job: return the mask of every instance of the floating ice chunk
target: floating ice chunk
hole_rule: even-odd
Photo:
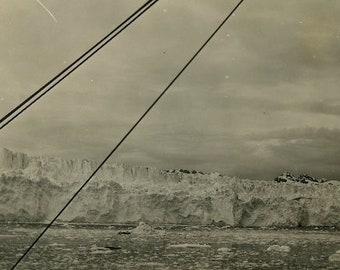
[[[153,262],[143,262],[141,263],[136,264],[139,266],[143,266],[146,267],[144,266],[155,267],[161,267],[165,265],[163,263]]]
[[[179,244],[171,245],[167,246],[170,248],[211,248],[211,246],[206,244],[197,244],[183,243],[185,244]]]
[[[54,247],[58,247],[58,246],[62,247],[66,245],[65,244],[59,243],[53,243],[48,246]]]
[[[114,252],[111,249],[103,247],[99,247],[96,245],[92,245],[90,249],[91,250],[91,254],[108,254]]]
[[[290,248],[291,247],[287,246],[273,245],[269,247],[268,247],[267,251],[282,252],[290,252]]]
[[[144,222],[140,222],[138,226],[135,229],[131,230],[132,235],[133,234],[140,235],[154,235],[161,236],[166,234],[167,233],[163,230],[156,230],[149,225]]]
[[[103,247],[99,247],[95,244],[91,246],[90,249],[91,250],[96,250],[101,248]]]
[[[329,261],[334,262],[340,262],[340,254],[334,254],[329,257]]]
[[[102,249],[99,250],[91,251],[91,254],[109,254],[113,252],[112,250],[108,249],[100,250]]]
[[[340,250],[337,250],[336,253],[330,256],[329,259],[330,262],[340,262]]]
[[[222,248],[218,248],[217,251],[223,253],[231,252],[232,250],[230,248],[224,247],[220,247]]]
[[[138,226],[134,229],[132,231],[133,234],[154,234],[155,232],[155,230],[149,225],[144,222],[140,222]]]

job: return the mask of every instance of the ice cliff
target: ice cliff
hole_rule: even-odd
[[[340,182],[316,183],[276,182],[244,180],[225,176],[216,173],[205,174],[197,171],[177,170],[166,171],[147,167],[136,167],[118,164],[107,164],[99,171],[98,175],[65,212],[60,219],[65,222],[133,223],[142,221],[161,224],[169,223],[180,224],[213,224],[236,226],[279,226],[286,227],[309,226],[333,226],[340,227]],[[73,193],[97,166],[96,162],[88,160],[68,160],[52,157],[31,157],[25,154],[13,152],[3,148],[0,152],[0,222],[45,222],[51,219]]]

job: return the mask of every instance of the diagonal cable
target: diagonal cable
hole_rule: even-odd
[[[79,67],[106,45],[119,34],[127,28],[131,24],[142,15],[159,0],[149,0],[132,14],[113,30],[102,39],[94,45],[64,69],[40,88],[27,98],[0,119],[0,130],[6,126],[41,98],[72,73]],[[48,87],[47,91],[45,89]]]
[[[241,0],[233,9],[222,22],[198,50],[192,57],[184,66],[174,78],[168,85],[147,109],[142,115],[128,131],[124,136],[113,149],[99,165],[88,178],[74,194],[65,205],[53,219],[44,229],[34,241],[31,245],[10,270],[14,270],[16,267],[35,245],[46,232],[54,223],[84,188],[97,173],[108,160],[116,151],[120,146],[128,137],[152,109],[165,94],[169,89],[177,80],[181,75],[188,67],[216,34],[234,13],[238,8],[245,0]]]

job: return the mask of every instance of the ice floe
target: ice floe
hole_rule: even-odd
[[[149,225],[144,222],[140,222],[138,226],[132,230],[132,233],[135,234],[151,234],[155,233],[155,230]]]
[[[217,251],[221,253],[227,253],[232,251],[232,249],[225,247],[220,247],[222,248],[218,248]]]
[[[48,246],[53,247],[64,247],[65,245],[66,244],[58,243],[53,243]]]
[[[267,251],[280,252],[290,252],[290,247],[288,246],[273,245],[269,247],[268,246]]]
[[[181,244],[175,244],[167,246],[170,248],[211,248],[211,246],[207,244],[194,244],[188,243],[185,243]]]
[[[329,259],[330,262],[340,262],[340,250],[337,250],[336,253],[330,256]]]
[[[164,235],[167,233],[163,230],[156,230],[149,225],[144,222],[140,222],[138,226],[130,231],[134,235],[155,235],[159,236]]]
[[[92,255],[93,254],[109,254],[113,252],[113,251],[114,250],[109,247],[99,247],[96,245],[92,245],[90,249]]]

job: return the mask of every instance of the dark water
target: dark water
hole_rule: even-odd
[[[151,235],[119,235],[118,231],[124,229],[119,227],[89,226],[58,226],[51,229],[18,267],[17,269],[33,270],[40,269],[162,269],[340,269],[340,262],[329,262],[329,256],[333,254],[340,249],[340,231],[328,230],[278,230],[256,229],[224,229],[201,227],[166,228],[162,233]],[[24,251],[43,226],[39,225],[0,225],[0,269],[10,269],[16,260]],[[266,251],[268,246],[275,245],[286,245],[291,248],[290,252],[272,252]],[[116,250],[104,249],[105,246],[122,248]]]

